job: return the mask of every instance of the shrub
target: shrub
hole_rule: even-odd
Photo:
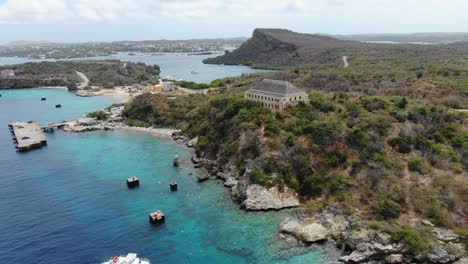
[[[335,122],[326,120],[327,121],[317,121],[317,120],[312,122],[304,128],[304,133],[308,134],[310,135],[313,142],[320,145],[324,145],[325,144],[334,142],[335,137],[338,133],[337,134],[338,130],[337,125]]]
[[[418,172],[418,173],[422,174],[426,174],[430,172],[430,168],[428,164],[422,159],[416,159],[408,162],[408,167],[410,171]]]
[[[325,99],[320,95],[319,95],[314,94],[309,97],[310,99],[310,103],[314,108],[323,112],[330,112],[334,110],[332,103],[331,103]]]
[[[375,209],[377,215],[381,218],[385,220],[398,218],[399,217],[401,212],[401,205],[389,199],[385,198],[377,204],[374,209]]]
[[[328,176],[327,179],[328,177],[327,187],[331,194],[337,194],[341,193],[353,185],[354,181],[354,179],[348,176],[346,176],[331,174],[333,175]]]
[[[417,253],[421,253],[429,251],[430,248],[429,243],[423,232],[423,230],[419,229],[406,225],[392,232],[392,237],[394,240],[402,242],[410,248],[412,252]]]
[[[295,137],[293,135],[289,135],[286,140],[286,144],[290,147],[294,146],[296,138],[295,140]]]
[[[468,247],[468,227],[464,227],[456,229],[455,228],[455,232],[461,237],[461,242],[463,242],[464,243],[466,248]]]
[[[176,81],[175,84],[184,88],[193,89],[205,89],[210,88],[210,85],[208,84],[203,83],[199,83],[183,81]]]
[[[88,112],[87,117],[94,118],[96,118],[98,120],[104,120],[108,119],[110,115],[106,113],[103,111],[98,111],[90,113],[89,114]]]
[[[411,152],[412,146],[413,141],[411,137],[405,136],[403,137],[393,138],[388,141],[389,145],[393,147],[395,150],[401,153],[407,153]]]
[[[407,101],[406,97],[393,97],[392,100],[398,108],[403,109],[405,109],[408,103],[408,99]]]
[[[366,97],[362,99],[362,104],[364,108],[370,112],[374,111],[375,110],[385,109],[386,107],[386,102],[383,100],[379,98],[375,97],[371,98]]]
[[[326,162],[329,166],[333,167],[337,167],[342,164],[347,160],[347,155],[344,153],[336,151],[332,151],[332,152],[327,153],[327,157]]]
[[[352,129],[348,134],[346,138],[347,142],[356,147],[360,149],[365,148],[368,143],[370,139],[369,136],[360,129],[358,128],[354,129]]]
[[[270,177],[264,173],[258,170],[252,170],[250,173],[249,178],[251,182],[265,187],[271,187],[272,185],[272,183]]]
[[[126,122],[128,126],[135,127],[149,127],[149,125],[142,121],[137,120],[129,118],[128,118]]]

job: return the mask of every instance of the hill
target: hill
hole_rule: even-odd
[[[347,40],[343,40],[327,36],[310,34],[297,33],[289,30],[281,29],[256,29],[251,38],[237,49],[231,52],[226,52],[225,55],[214,58],[206,59],[203,63],[214,64],[242,64],[265,68],[274,68],[297,67],[307,65],[332,64],[336,62],[336,59],[345,56],[372,56],[375,58],[394,58],[419,57],[417,58],[452,55],[465,55],[468,51],[468,43],[457,43],[446,45],[383,44],[365,43]]]
[[[149,66],[142,63],[137,63],[123,62],[116,60],[96,61],[63,61],[51,62],[29,63],[14,65],[0,66],[0,88],[28,88],[50,86],[65,86],[71,89],[76,89],[78,83],[83,81],[76,71],[80,72],[87,76],[89,80],[89,85],[95,86],[108,87],[130,85],[140,83],[157,83],[159,78],[159,66]]]
[[[339,39],[348,40],[358,41],[385,42],[408,43],[422,43],[441,44],[445,44],[457,42],[468,42],[468,33],[459,33],[429,32],[427,33],[398,34],[365,34],[343,35],[338,35],[332,36]]]

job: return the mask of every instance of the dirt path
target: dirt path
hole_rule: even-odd
[[[405,166],[403,169],[403,180],[405,188],[406,196],[406,201],[405,199],[406,204],[408,207],[408,209],[406,213],[403,217],[403,221],[407,224],[413,224],[415,219],[416,219],[416,214],[414,211],[414,207],[413,202],[411,198],[411,175],[409,171],[408,164],[408,162],[405,162]]]
[[[209,88],[207,89],[191,89],[180,87],[178,87],[178,89],[184,91],[185,93],[192,94],[207,94],[210,89]]]
[[[79,77],[84,81],[78,84],[78,89],[82,89],[88,86],[89,84],[89,80],[86,75],[81,72],[80,72],[76,70],[74,70]]]
[[[347,56],[343,56],[342,58],[344,63],[344,67],[345,69],[349,67],[349,65],[348,61]]]

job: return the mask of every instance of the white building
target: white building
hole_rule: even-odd
[[[174,91],[175,87],[174,83],[172,82],[162,82],[162,89],[165,93],[166,92]]]

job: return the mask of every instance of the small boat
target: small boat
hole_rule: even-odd
[[[197,74],[199,73],[193,70],[189,73],[193,74]]]
[[[42,100],[40,101],[46,101],[46,98],[44,97],[40,99]]]
[[[180,163],[179,158],[179,157],[180,156],[176,155],[173,160],[173,165],[174,167],[178,167]]]
[[[149,260],[137,257],[137,254],[133,253],[129,253],[125,256],[115,256],[108,260],[108,261],[101,263],[104,264],[151,264]]]
[[[60,104],[56,104],[55,107],[57,108],[61,108],[63,106]]]

